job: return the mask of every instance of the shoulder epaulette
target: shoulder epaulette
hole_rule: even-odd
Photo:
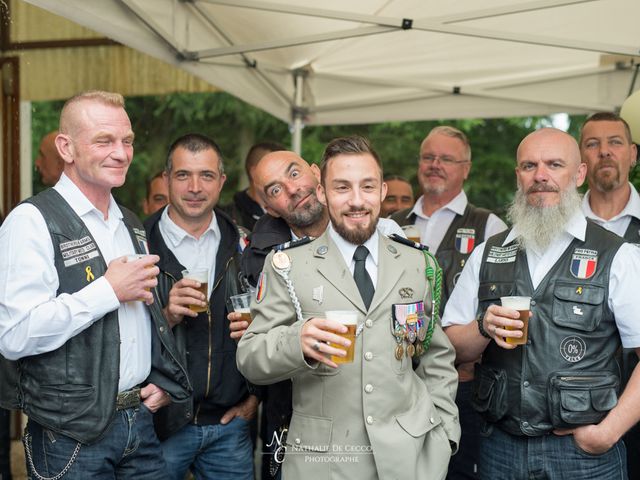
[[[420,250],[427,251],[429,250],[428,246],[417,242],[412,241],[397,234],[392,234],[387,237],[397,242]]]
[[[315,238],[306,236],[295,240],[291,240],[276,246],[274,249],[277,251],[281,251],[300,246],[309,243]]]

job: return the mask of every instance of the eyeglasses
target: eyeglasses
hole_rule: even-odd
[[[433,163],[438,159],[442,164],[449,165],[468,163],[468,160],[458,160],[453,157],[446,155],[428,155],[430,154],[420,157],[420,161],[426,163]]]

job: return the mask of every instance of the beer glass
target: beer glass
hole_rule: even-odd
[[[508,296],[506,297],[501,297],[502,306],[504,307],[513,309],[518,311],[520,316],[519,318],[524,324],[522,329],[523,335],[521,338],[505,337],[506,342],[513,345],[523,345],[527,343],[528,333],[528,327],[530,312],[530,306],[531,298],[527,296]],[[509,327],[505,327],[506,330],[516,330],[515,328]]]
[[[408,239],[412,241],[417,243],[421,243],[420,231],[419,230],[415,225],[406,225],[402,227],[401,227],[403,231],[407,238]]]
[[[327,319],[336,321],[343,324],[347,327],[347,332],[343,334],[338,332],[337,334],[351,341],[351,345],[346,350],[346,357],[331,355],[331,360],[337,364],[353,363],[355,348],[358,311],[326,311],[325,316]],[[335,348],[342,349],[346,348],[343,346],[329,342],[329,345]]]
[[[241,313],[241,321],[245,321],[250,324],[252,320],[250,312],[250,306],[252,294],[250,293],[244,293],[240,294],[234,295],[230,297],[235,313],[236,312]]]
[[[207,311],[209,299],[208,294],[208,289],[209,269],[194,269],[192,270],[183,270],[182,272],[183,278],[193,280],[200,282],[200,287],[196,289],[204,294],[205,298],[206,306],[194,305],[189,305],[189,309],[197,313],[199,313]]]
[[[134,262],[138,260],[142,259],[148,256],[147,254],[131,254],[126,256],[126,262]],[[145,268],[151,268],[155,265],[149,265],[149,266]],[[150,288],[145,288],[146,291],[150,291]],[[145,299],[140,299],[140,301],[145,301]]]

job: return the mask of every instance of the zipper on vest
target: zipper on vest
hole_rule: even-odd
[[[213,343],[212,338],[213,332],[212,317],[210,307],[210,302],[208,302],[207,307],[208,327],[209,331],[208,340],[208,357],[207,380],[207,384],[204,397],[205,399],[209,396],[211,385],[212,361],[212,351]],[[226,275],[229,265],[233,259],[233,255],[227,260],[224,270],[224,274],[220,276],[220,277],[211,290],[211,296],[218,287]],[[197,410],[194,416],[194,424],[198,424],[198,417],[200,410],[201,404],[198,404]]]

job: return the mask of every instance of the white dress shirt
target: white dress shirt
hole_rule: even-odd
[[[429,251],[435,253],[439,247],[446,233],[456,216],[463,214],[468,203],[467,195],[462,190],[456,197],[447,204],[438,209],[430,216],[425,215],[423,211],[424,195],[419,198],[408,216],[414,213],[416,214],[415,225],[420,232],[421,243],[429,247]],[[490,237],[507,229],[507,225],[498,217],[492,213],[488,217],[485,229],[484,239],[476,239],[477,245]]]
[[[117,309],[121,344],[119,391],[123,391],[141,383],[148,377],[151,367],[151,324],[148,309],[139,301],[120,304],[110,283],[103,277],[97,278],[75,293],[56,296],[60,281],[54,263],[54,251],[47,225],[39,210],[31,204],[21,204],[12,211],[0,229],[0,344],[0,354],[11,360],[55,350],[110,312]],[[107,264],[115,258],[135,253],[133,243],[122,219],[122,213],[112,197],[110,201],[107,220],[64,173],[54,188],[71,206],[87,227]]]
[[[617,215],[608,220],[603,219],[597,216],[592,210],[589,202],[590,194],[588,190],[583,199],[582,206],[583,211],[586,217],[593,220],[604,228],[622,237],[625,233],[633,217],[640,219],[640,196],[634,186],[629,183],[631,190],[630,197],[624,209]]]
[[[640,249],[633,245],[624,243],[614,257],[610,269],[608,306],[613,313],[621,338],[624,348],[640,347],[640,319],[636,300],[637,286],[640,282]],[[474,250],[466,264],[446,306],[442,321],[443,327],[467,324],[474,321],[478,306],[479,275],[485,244],[484,242]],[[587,223],[584,214],[579,211],[568,222],[563,233],[543,252],[527,249],[526,254],[533,287],[537,288],[545,276],[562,255],[574,238],[585,240]],[[503,241],[503,246],[513,241],[518,235],[514,228]]]
[[[377,283],[379,231],[376,229],[373,234],[363,245],[370,251],[365,262],[365,267],[372,281],[373,285],[377,287]],[[331,223],[329,223],[329,235],[338,248],[344,259],[346,264],[349,268],[352,275],[355,267],[355,261],[353,257],[356,249],[359,245],[352,244],[339,235],[334,229]]]
[[[168,213],[171,206],[169,205],[162,213],[159,223],[159,228],[163,238],[167,246],[173,253],[182,266],[187,270],[204,269],[209,269],[209,289],[211,289],[215,278],[216,258],[221,238],[221,233],[215,213],[213,213],[210,224],[200,237],[197,239],[180,227],[170,218]]]

